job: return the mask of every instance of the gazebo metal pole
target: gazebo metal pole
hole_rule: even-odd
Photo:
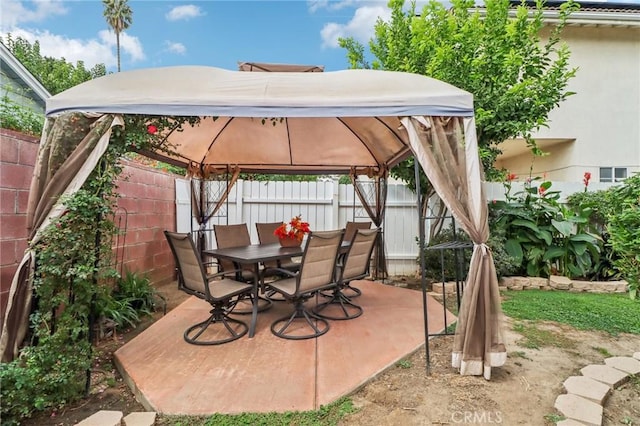
[[[426,366],[426,372],[428,376],[431,373],[430,366],[429,330],[428,329],[428,314],[426,288],[426,277],[424,251],[425,236],[424,219],[422,212],[422,205],[420,181],[420,167],[416,158],[414,156],[414,170],[415,174],[417,203],[419,222],[419,252],[420,258],[421,280],[424,324],[425,342]]]

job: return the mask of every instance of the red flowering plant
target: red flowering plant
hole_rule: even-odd
[[[301,215],[296,215],[298,216],[293,217],[290,222],[284,223],[275,230],[274,233],[278,238],[283,239],[287,238],[292,239],[296,239],[301,242],[307,233],[311,232],[308,221],[307,223],[301,219]]]
[[[585,172],[584,175],[583,180],[584,188],[584,192],[587,192],[589,183],[591,178],[591,173],[589,172]]]

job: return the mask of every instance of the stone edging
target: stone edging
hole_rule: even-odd
[[[553,275],[548,278],[536,277],[502,277],[500,280],[500,287],[505,287],[510,290],[540,289],[543,290],[563,290],[575,292],[606,293],[627,293],[629,284],[625,281],[589,281],[573,280],[566,277]]]
[[[135,412],[131,413],[126,416],[120,411],[100,410],[82,421],[76,424],[76,426],[93,426],[97,425],[108,426],[119,426],[122,424],[125,426],[151,426],[155,425],[156,419],[156,412]]]
[[[581,369],[582,376],[571,376],[563,384],[566,394],[558,395],[554,407],[567,419],[557,422],[557,426],[573,426],[594,425],[601,426],[603,419],[603,407],[610,392],[626,382],[631,375],[640,374],[640,352],[635,352],[632,357],[611,357],[604,360],[605,364],[589,365]]]

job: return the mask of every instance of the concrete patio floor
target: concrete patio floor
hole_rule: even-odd
[[[386,369],[424,345],[422,292],[368,281],[352,283],[362,290],[362,296],[353,300],[365,309],[361,317],[346,321],[330,321],[331,327],[328,333],[318,338],[299,341],[280,339],[270,332],[272,321],[290,312],[291,304],[276,301],[271,308],[259,314],[255,338],[245,336],[233,342],[216,346],[194,346],[183,341],[183,332],[188,326],[207,318],[210,306],[201,300],[192,296],[115,352],[116,366],[145,409],[165,414],[204,415],[222,413],[303,411],[317,409],[355,391]],[[429,333],[438,333],[444,329],[444,312],[441,304],[428,296]],[[240,319],[249,322],[250,316],[238,315]],[[447,312],[448,323],[456,319]]]

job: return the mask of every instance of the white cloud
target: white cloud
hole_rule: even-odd
[[[178,54],[183,55],[186,53],[186,48],[183,43],[176,42],[172,42],[167,40],[166,42],[165,40],[165,45],[167,49],[169,52]]]
[[[34,22],[40,22],[46,18],[50,18],[57,15],[63,15],[68,12],[60,0],[42,0],[28,3],[29,7],[22,1],[10,0],[1,0],[0,28],[2,29],[2,32],[10,32],[20,24]]]
[[[137,37],[128,35],[125,31],[120,34],[120,39],[121,57],[125,54],[130,56],[130,59],[134,62],[146,59],[141,42]],[[115,33],[111,30],[101,30],[98,34],[100,39],[103,43],[111,48],[116,48],[116,40]]]
[[[86,68],[90,68],[99,63],[103,63],[108,67],[115,66],[117,62],[114,50],[109,45],[94,39],[87,40],[71,39],[45,31],[32,31],[16,28],[10,33],[14,39],[20,37],[32,44],[38,41],[40,45],[40,49],[41,55],[56,58],[63,58],[68,62],[74,64],[79,60],[83,61]]]
[[[72,39],[46,31],[35,31],[19,28],[15,28],[10,32],[13,39],[20,37],[32,44],[38,41],[40,45],[40,52],[42,56],[57,58],[63,58],[68,62],[74,64],[78,61],[83,61],[85,68],[91,68],[97,64],[102,63],[108,68],[114,68],[117,64],[116,50],[115,48],[116,42],[114,33],[107,30],[99,31],[97,39]],[[121,57],[129,56],[132,61],[141,61],[146,58],[141,44],[138,38],[130,36],[125,33],[120,33]],[[6,37],[7,33],[3,32],[1,36]]]
[[[362,42],[368,41],[374,35],[374,25],[379,17],[387,21],[390,17],[390,11],[387,7],[379,6],[365,6],[356,9],[353,17],[347,24],[340,24],[332,22],[325,24],[321,31],[322,46],[333,48],[338,47],[338,39],[341,38],[351,37]]]
[[[200,16],[204,14],[200,8],[200,7],[193,5],[184,5],[175,7],[168,12],[165,16],[167,20],[171,21],[186,20]]]

